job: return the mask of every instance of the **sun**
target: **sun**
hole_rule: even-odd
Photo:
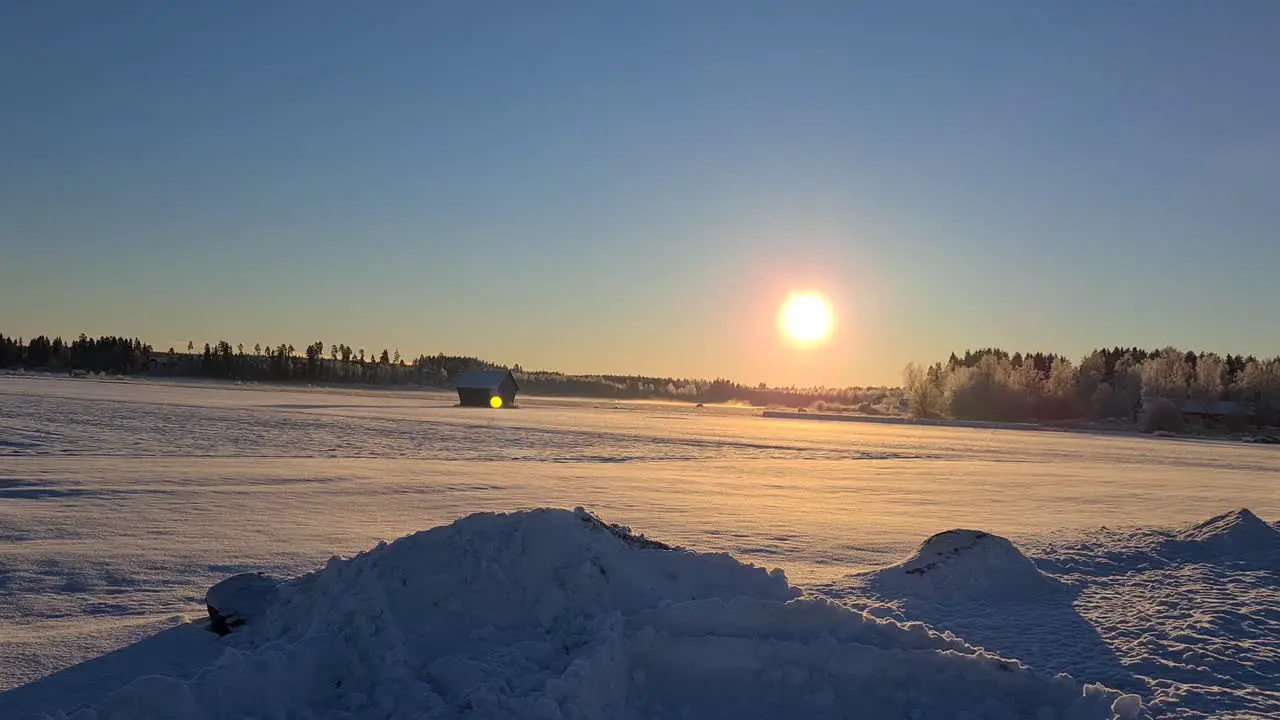
[[[830,338],[833,327],[833,315],[831,303],[822,294],[812,291],[792,292],[781,305],[778,315],[779,331],[787,338],[796,344],[803,346],[811,346],[824,342]]]

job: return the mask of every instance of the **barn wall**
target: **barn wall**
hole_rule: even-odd
[[[464,406],[489,407],[490,399],[493,393],[489,390],[485,389],[469,388],[458,388],[459,400],[460,404]]]
[[[514,405],[518,386],[514,380],[509,375],[500,382],[496,388],[490,388],[458,387],[459,403],[464,406],[489,407],[492,396],[498,396],[502,398],[504,407],[510,407]]]

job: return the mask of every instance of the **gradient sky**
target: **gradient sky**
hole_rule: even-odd
[[[195,342],[346,343],[358,348],[470,354],[534,369],[708,377],[797,385],[897,383],[903,364],[987,344],[1081,355],[1096,345],[1164,345],[1274,355],[1280,348],[1280,2],[675,2],[254,2],[10,2],[0,7],[0,333],[134,334],[162,349]],[[798,351],[777,340],[773,314],[788,290],[823,290],[837,307],[837,336],[820,350]]]

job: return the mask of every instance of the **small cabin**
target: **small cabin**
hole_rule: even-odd
[[[1175,405],[1188,422],[1210,425],[1228,418],[1238,418],[1250,421],[1254,420],[1254,410],[1250,403],[1234,401],[1225,401],[1203,400],[1188,398],[1175,400]]]
[[[1257,422],[1254,406],[1249,402],[1209,400],[1190,398],[1173,398],[1169,400],[1182,416],[1183,422],[1192,427],[1209,427],[1230,421],[1249,423]],[[1154,398],[1143,397],[1143,407],[1148,407],[1155,402]]]
[[[501,407],[513,407],[519,387],[512,373],[506,370],[476,370],[463,373],[455,382],[460,405],[466,407],[492,407],[495,397],[501,399]]]

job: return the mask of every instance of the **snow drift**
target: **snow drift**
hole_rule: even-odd
[[[1210,558],[1219,558],[1280,551],[1280,532],[1246,508],[1243,508],[1216,516],[1205,521],[1183,529],[1163,544],[1162,551],[1167,554],[1179,557],[1206,556]]]
[[[867,586],[882,597],[931,600],[935,602],[976,600],[995,601],[1035,600],[1064,591],[1059,581],[1041,572],[1032,561],[1007,539],[993,534],[974,530],[956,529],[935,534],[922,543],[914,553],[901,563],[876,571],[868,579]]]
[[[236,615],[220,659],[188,680],[146,676],[115,692],[98,708],[77,711],[76,720],[131,718],[432,718],[896,717],[1069,718],[1146,717],[1137,697],[1093,685],[1082,686],[1068,676],[1046,677],[925,627],[866,616],[825,600],[801,598],[782,573],[745,565],[724,554],[700,554],[666,547],[607,524],[581,509],[475,515],[378,546],[351,559],[333,558],[322,570],[280,583],[246,581],[231,595]],[[1015,563],[1002,544],[971,537],[978,553],[1002,568]],[[951,577],[945,563],[932,566],[925,575]],[[210,605],[223,602],[222,592],[211,594]],[[1019,566],[1024,580],[1035,570]]]
[[[1280,696],[1275,679],[1280,676],[1280,600],[1275,579],[1280,568],[1280,530],[1243,508],[1180,528],[1097,529],[1040,549],[1033,561],[1003,538],[979,531],[955,530],[932,536],[901,564],[848,577],[840,589],[841,596],[867,607],[867,612],[905,622],[920,620],[994,653],[1015,657],[1035,669],[1068,672],[1075,677],[1144,695],[1146,710],[1160,717],[1280,717]]]

